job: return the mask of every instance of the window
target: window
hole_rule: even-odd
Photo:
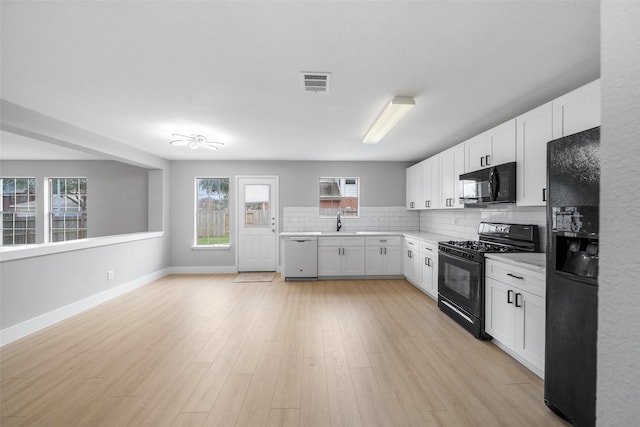
[[[35,223],[36,207],[35,178],[0,178],[2,190],[2,197],[0,209],[2,216],[2,245],[8,245],[31,244],[35,243]]]
[[[359,178],[347,177],[349,178],[319,178],[319,213],[320,217],[335,217],[339,211],[342,217],[359,217]]]
[[[270,191],[271,191],[270,185],[258,184],[244,184],[245,193],[244,196],[245,205],[244,209],[245,213],[245,221],[244,226],[256,228],[260,227],[264,228],[271,227],[271,223],[270,219],[271,215]]]
[[[196,207],[195,234],[196,246],[229,246],[229,178],[196,178]]]
[[[87,182],[86,178],[49,178],[49,234],[50,242],[55,242],[71,240],[82,239],[87,237]]]

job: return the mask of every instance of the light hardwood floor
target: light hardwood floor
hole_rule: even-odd
[[[567,425],[544,407],[542,381],[489,342],[476,340],[438,310],[436,303],[403,280],[378,280],[285,282],[277,275],[273,282],[231,283],[235,275],[173,275],[160,280],[0,349],[1,426],[67,426],[78,425],[123,426],[127,425],[172,426],[541,426]]]

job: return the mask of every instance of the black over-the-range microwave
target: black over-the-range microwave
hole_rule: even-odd
[[[515,203],[516,199],[516,162],[511,162],[467,173],[460,175],[460,198],[464,203],[464,207],[483,207],[494,204],[501,203]]]

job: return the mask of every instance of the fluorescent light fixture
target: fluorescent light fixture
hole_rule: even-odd
[[[411,96],[395,96],[376,120],[365,136],[362,142],[366,144],[373,144],[378,143],[405,114],[415,106],[415,99]]]

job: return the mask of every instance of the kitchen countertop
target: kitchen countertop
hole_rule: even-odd
[[[453,241],[466,240],[459,237],[455,237],[446,235],[425,232],[415,231],[403,232],[404,236],[421,240],[436,244],[441,241]]]
[[[546,258],[545,253],[508,253],[504,254],[492,253],[487,253],[484,257],[528,269],[532,271],[543,273],[546,271]]]
[[[279,237],[291,237],[314,236],[328,236],[332,237],[339,236],[351,237],[358,236],[358,237],[391,235],[404,236],[434,243],[438,243],[439,241],[460,240],[459,238],[439,234],[416,231],[357,231],[325,232],[307,231],[309,232],[281,232]]]

